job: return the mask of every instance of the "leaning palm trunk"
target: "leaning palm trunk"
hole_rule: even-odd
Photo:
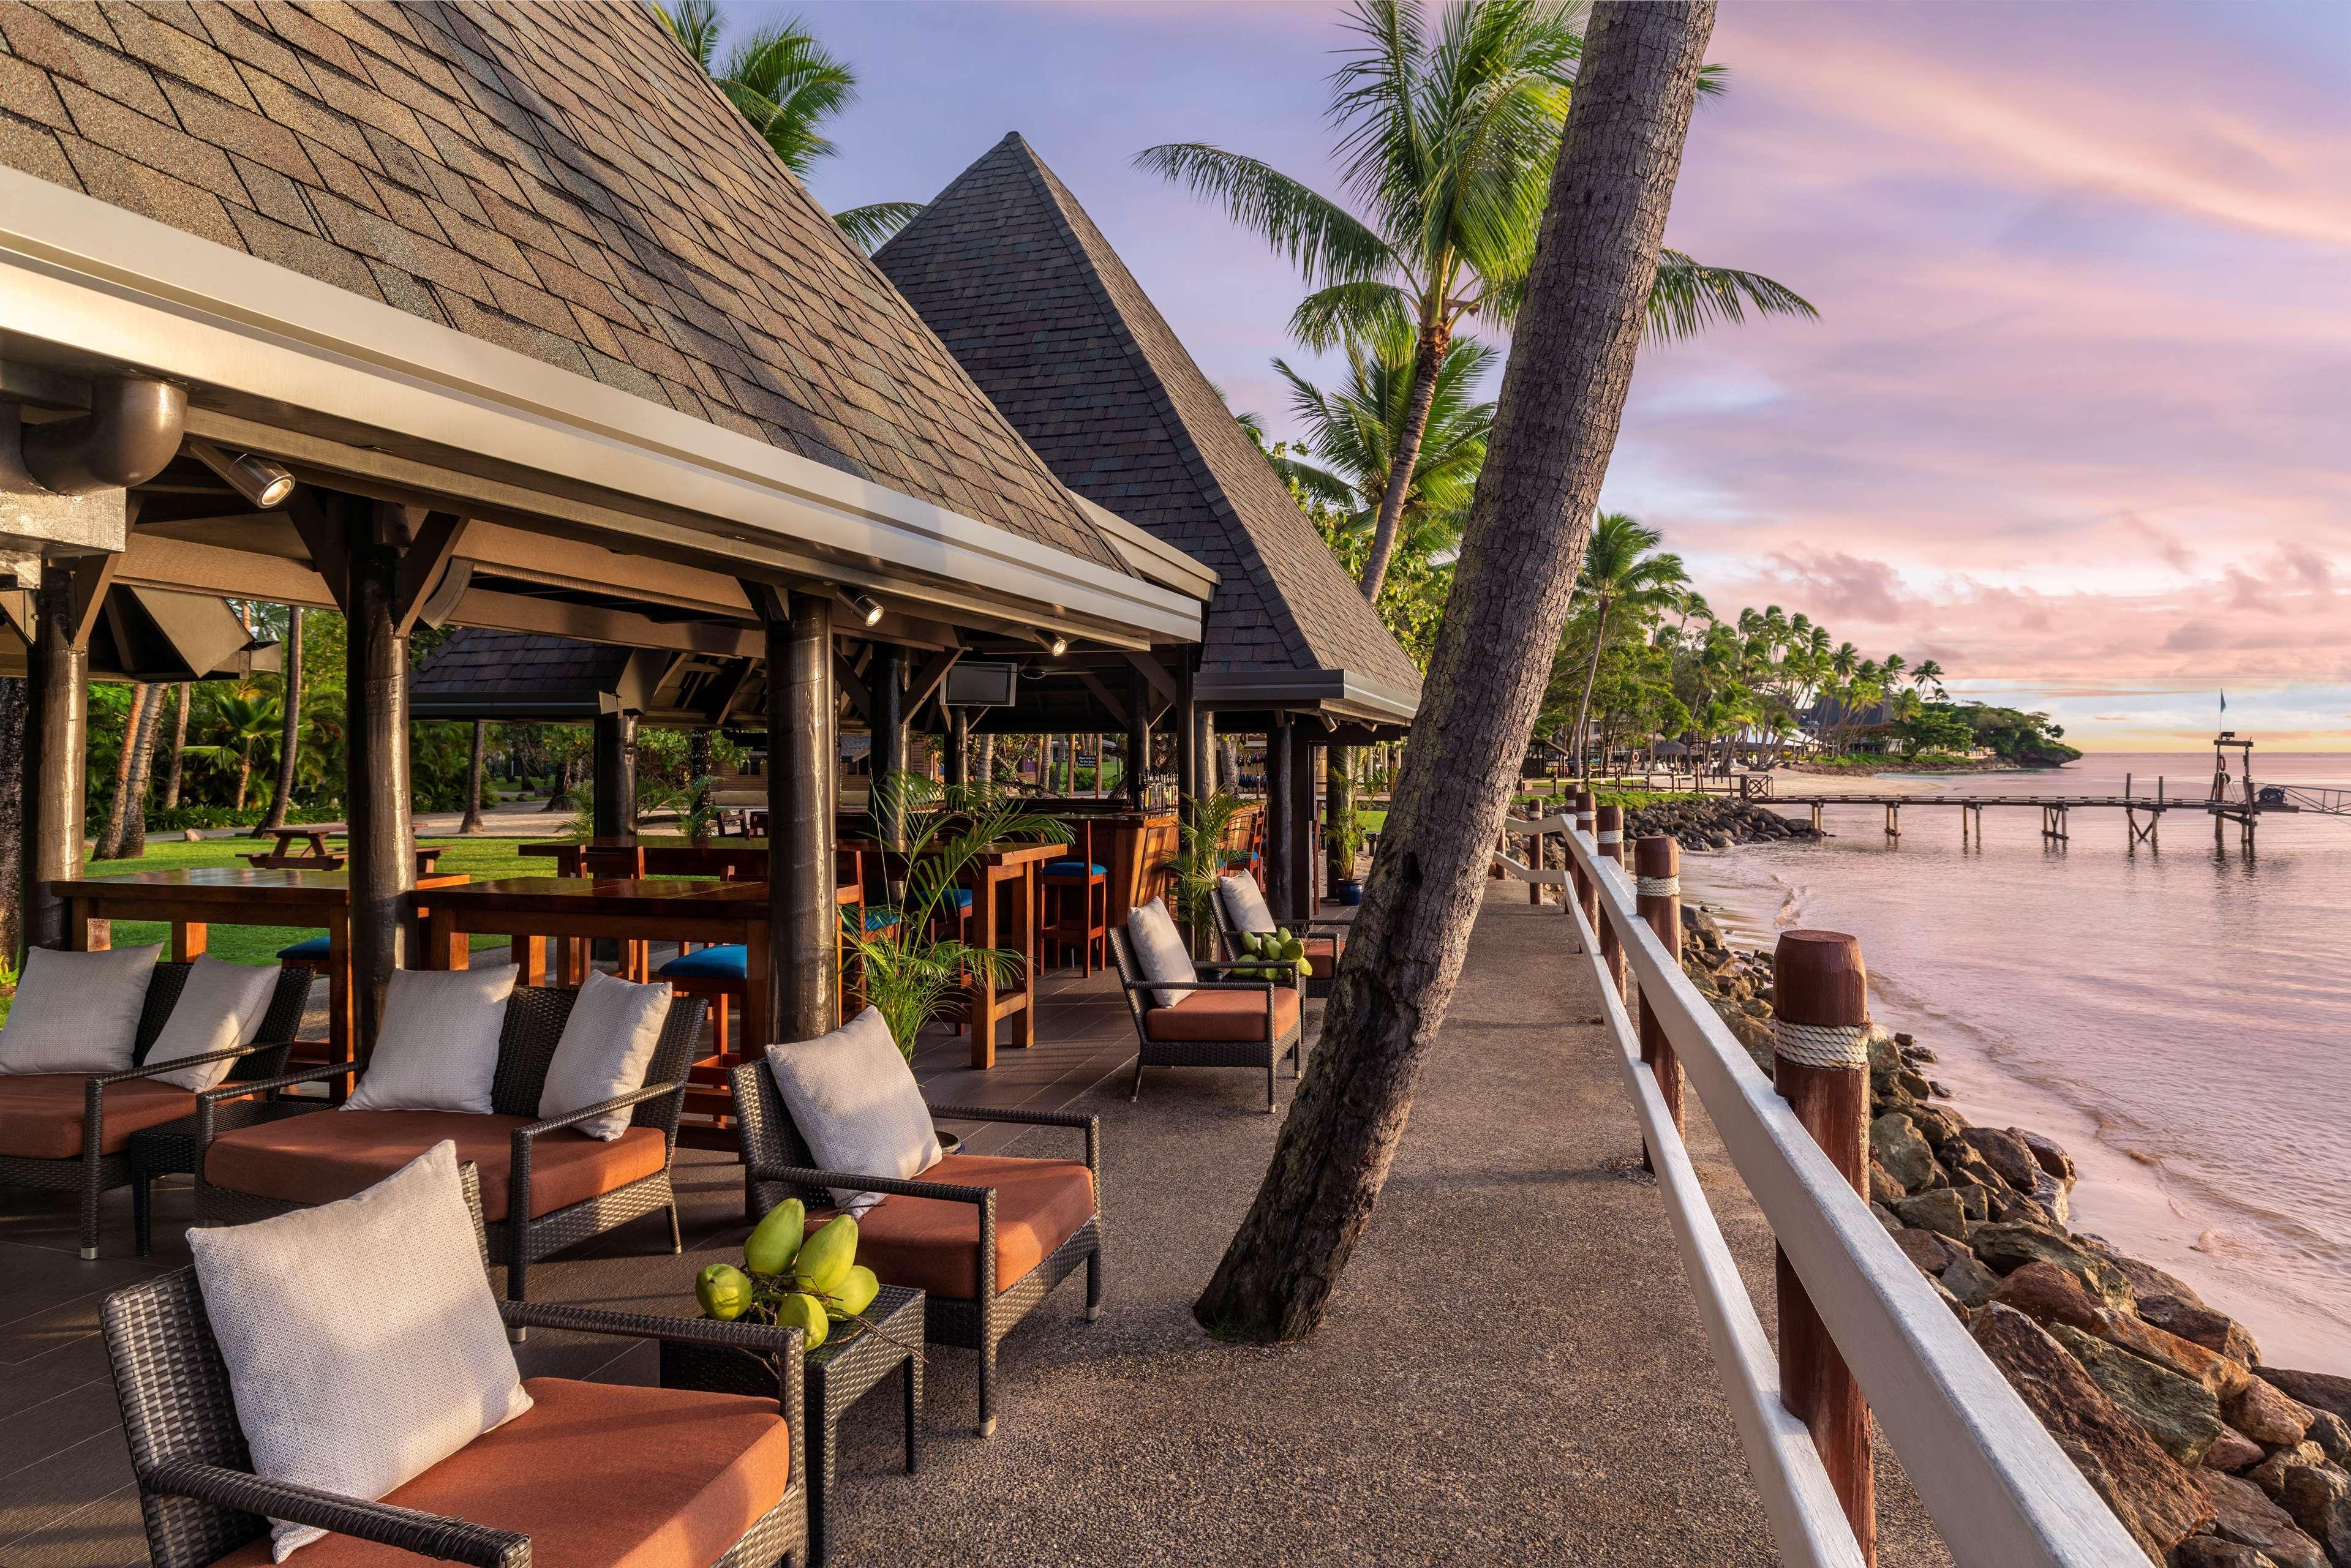
[[[131,859],[143,857],[146,825],[146,796],[152,774],[152,766],[164,695],[160,688],[150,688],[131,743],[131,759],[124,793],[123,824],[115,858]]]
[[[1388,478],[1359,587],[1365,599],[1375,605],[1395,550],[1395,540],[1436,394],[1438,374],[1450,338],[1449,329],[1440,320],[1426,324],[1420,333],[1405,420],[1397,434],[1396,448],[1390,456]]]
[[[257,838],[285,826],[290,807],[298,757],[300,690],[303,676],[302,635],[304,611],[291,606],[285,657],[280,754],[271,804],[263,821],[253,831]]]
[[[96,842],[94,859],[109,862],[119,857],[127,807],[131,774],[137,737],[145,710],[151,706],[151,687],[143,684],[134,685],[125,719],[125,728],[116,767],[113,797],[109,805],[107,818]]]
[[[466,802],[459,831],[463,834],[477,834],[486,831],[481,810],[487,721],[476,719],[473,726],[468,757]]]
[[[1316,1050],[1251,1207],[1193,1312],[1215,1336],[1270,1343],[1310,1334],[1374,1207],[1407,1120],[1420,1064],[1442,1021],[1482,898],[1486,871],[1541,698],[1629,384],[1714,7],[1711,0],[1604,0],[1595,7],[1494,430],[1411,747]]]
[[[1591,702],[1604,640],[1604,629],[1609,605],[1604,596],[1597,602],[1593,654],[1588,665],[1573,731],[1577,776],[1580,780],[1589,777],[1586,758],[1589,748],[1586,729]]]
[[[164,810],[175,810],[180,804],[184,748],[192,689],[190,683],[183,682],[177,685],[174,696],[175,718],[171,760],[166,775],[162,806]]]

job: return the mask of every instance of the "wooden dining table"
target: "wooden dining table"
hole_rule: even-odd
[[[995,1062],[1000,1024],[1007,1019],[1018,1019],[1014,1040],[1004,1043],[1024,1049],[1035,1046],[1037,1023],[1036,990],[1040,869],[1047,862],[1068,856],[1068,843],[1001,842],[985,847],[974,856],[965,875],[974,895],[972,944],[1018,952],[1022,960],[1019,979],[1001,988],[985,971],[973,977],[966,988],[967,1018],[971,1027],[971,1067],[990,1068]],[[897,872],[903,873],[905,856],[872,839],[841,837],[838,847],[880,856]]]
[[[352,1043],[349,936],[349,876],[345,871],[214,867],[136,873],[126,875],[55,882],[51,890],[68,903],[68,938],[77,950],[102,950],[112,945],[108,923],[116,920],[156,921],[170,926],[170,956],[176,961],[190,961],[206,950],[209,925],[322,927],[329,937],[328,1045],[333,1061],[350,1060]],[[420,877],[417,890],[434,894],[470,883],[465,873]],[[429,920],[430,901],[419,901],[412,915]]]

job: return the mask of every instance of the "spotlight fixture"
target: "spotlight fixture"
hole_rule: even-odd
[[[849,605],[859,614],[862,625],[869,629],[878,624],[885,612],[882,604],[864,593],[850,591],[845,596]]]
[[[1047,650],[1053,658],[1060,658],[1065,653],[1068,644],[1066,637],[1059,632],[1040,630],[1032,632],[1039,644]]]
[[[270,459],[249,452],[232,455],[208,443],[193,440],[187,443],[190,452],[256,508],[266,510],[277,507],[292,493],[297,480],[288,469]]]

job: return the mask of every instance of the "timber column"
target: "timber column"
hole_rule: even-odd
[[[744,1054],[757,1057],[771,1043],[813,1040],[839,1026],[836,984],[835,824],[831,808],[833,701],[831,595],[798,591],[763,597],[768,688],[767,788],[770,841],[768,950],[765,966],[770,1040],[746,1040]]]
[[[28,648],[20,796],[20,928],[25,947],[67,948],[82,946],[81,933],[68,932],[68,904],[50,891],[50,883],[82,875],[88,705],[88,637],[117,559],[111,557],[49,564],[36,594],[36,626]]]
[[[1278,923],[1290,919],[1297,859],[1293,850],[1297,822],[1292,802],[1296,782],[1292,776],[1291,719],[1286,712],[1273,714],[1264,738],[1265,801],[1264,805],[1266,889],[1268,904]]]
[[[402,904],[415,883],[410,814],[410,763],[407,714],[408,624],[402,604],[402,556],[411,526],[404,507],[340,495],[327,501],[339,513],[347,586],[343,598],[347,620],[347,779],[349,938],[355,1055],[364,1064],[372,1052],[390,974],[403,964],[404,940]]]
[[[870,668],[869,686],[872,707],[869,718],[871,739],[869,768],[872,787],[870,797],[882,840],[893,847],[901,841],[904,825],[883,780],[907,767],[907,733],[905,709],[904,652],[898,644],[876,643]]]
[[[1151,714],[1152,688],[1141,670],[1131,668],[1129,673],[1122,791],[1131,805],[1139,810],[1144,804],[1152,747]],[[1097,782],[1101,783],[1099,751]]]
[[[623,711],[600,713],[594,722],[594,777],[593,829],[598,837],[630,834],[635,831],[636,740],[637,715]]]
[[[1313,727],[1294,721],[1289,726],[1291,754],[1289,770],[1291,785],[1290,808],[1291,813],[1290,849],[1293,863],[1290,878],[1290,898],[1288,918],[1294,925],[1312,918],[1316,908],[1317,868],[1313,851],[1316,821],[1315,745]]]
[[[1178,690],[1171,720],[1175,727],[1175,757],[1180,822],[1191,822],[1193,803],[1204,791],[1201,787],[1200,768],[1203,758],[1199,730],[1200,713],[1195,701],[1193,661],[1188,649],[1177,648],[1173,664]]]

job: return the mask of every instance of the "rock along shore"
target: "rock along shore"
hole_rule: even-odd
[[[1974,1126],[1949,1103],[1949,1092],[1926,1073],[1937,1058],[1909,1035],[1871,1030],[1870,1208],[2157,1564],[2176,1568],[2351,1568],[2351,1377],[2265,1366],[2251,1333],[2180,1280],[2069,1225],[2076,1167],[2063,1147],[2028,1129]],[[1771,1069],[1771,956],[1731,949],[1715,922],[1695,904],[1684,904],[1685,968],[1767,1075]]]
[[[1806,822],[1797,821],[1758,804],[1724,798],[1688,798],[1666,800],[1627,811],[1625,830],[1626,844],[1645,836],[1669,835],[1686,851],[1729,848],[1733,845],[1789,840],[1810,841],[1823,837]]]

